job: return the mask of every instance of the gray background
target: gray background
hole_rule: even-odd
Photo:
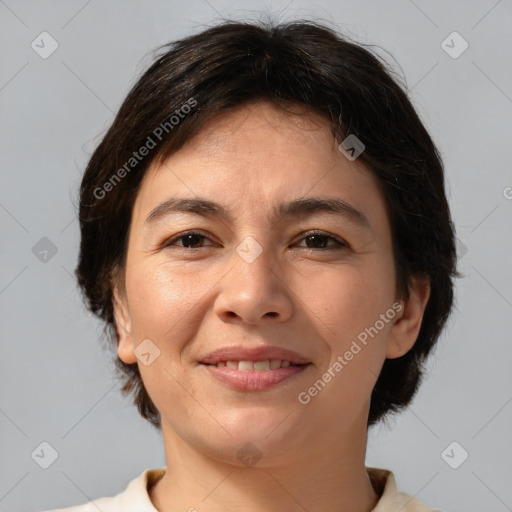
[[[158,45],[196,31],[220,17],[252,19],[262,11],[278,14],[283,21],[306,16],[335,22],[340,30],[362,42],[380,45],[394,56],[402,71],[386,53],[377,49],[406,79],[413,102],[440,149],[446,166],[448,195],[459,238],[460,271],[466,276],[457,281],[456,309],[428,366],[429,374],[410,410],[370,432],[367,464],[394,470],[399,488],[444,511],[512,511],[511,458],[512,381],[511,364],[512,273],[510,269],[512,200],[512,122],[512,72],[510,68],[512,8],[511,0],[459,1],[279,1],[271,2],[224,0],[154,1],[46,1],[0,0],[0,86],[1,232],[0,297],[1,352],[0,363],[0,511],[39,511],[81,503],[93,498],[118,493],[145,468],[165,465],[161,437],[120,394],[111,375],[111,363],[99,340],[101,326],[82,306],[72,274],[76,262],[79,240],[75,209],[78,184],[88,157],[109,124],[136,77],[150,62],[148,52]],[[456,59],[447,54],[440,43],[455,30],[470,44],[467,50]],[[44,470],[30,456],[46,440],[58,453],[58,459]],[[60,46],[45,60],[30,45],[45,30]],[[470,456],[458,469],[452,469],[440,455],[453,440],[460,444],[448,452],[452,465],[460,461],[463,448]],[[33,248],[45,236],[58,250],[44,256]]]

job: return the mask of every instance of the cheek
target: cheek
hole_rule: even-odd
[[[321,414],[326,414],[326,422],[333,409],[338,411],[340,422],[346,415],[357,414],[360,408],[368,406],[371,393],[385,359],[387,340],[391,326],[394,312],[391,308],[393,303],[393,289],[388,286],[387,280],[378,273],[374,274],[368,270],[360,273],[352,272],[340,277],[339,282],[325,280],[322,302],[322,308],[318,308],[318,327],[321,332],[328,355],[323,361],[310,390],[312,394],[322,394],[325,408]],[[387,311],[391,311],[390,317],[383,321],[380,315],[385,315]]]
[[[189,413],[183,399],[183,385],[193,394],[193,387],[183,381],[181,362],[182,350],[193,337],[197,331],[200,320],[203,313],[200,302],[209,288],[207,279],[199,279],[183,265],[178,269],[167,263],[141,262],[127,269],[126,280],[132,320],[132,335],[136,346],[143,340],[149,339],[154,345],[149,345],[149,352],[157,355],[149,365],[137,362],[144,385],[158,410],[162,411],[171,410],[177,417]]]
[[[354,337],[365,328],[374,324],[381,314],[391,307],[394,299],[394,287],[392,281],[392,273],[378,265],[372,266],[368,265],[356,267],[347,265],[336,272],[331,271],[315,275],[314,279],[307,279],[303,284],[305,297],[307,297],[311,306],[315,308],[318,316],[328,333],[339,340],[347,340]]]
[[[191,271],[186,271],[186,265],[179,270],[166,263],[157,264],[153,263],[149,264],[132,265],[131,271],[127,271],[127,286],[134,334],[139,338],[150,338],[165,349],[171,346],[180,344],[179,340],[186,336],[187,332],[191,331],[197,315],[196,310],[197,306],[208,287],[208,279],[199,278]]]
[[[323,362],[318,374],[325,376],[324,382],[328,381],[332,401],[350,407],[364,402],[368,399],[385,358],[387,341],[392,324],[394,310],[390,310],[394,301],[394,271],[385,262],[385,258],[375,255],[368,259],[369,264],[358,267],[348,265],[339,269],[335,276],[331,273],[315,277],[310,283],[309,289],[311,294],[317,297],[317,324],[329,356]],[[392,312],[384,320],[380,318],[388,311]]]

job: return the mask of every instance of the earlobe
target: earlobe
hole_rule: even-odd
[[[118,356],[125,364],[132,364],[136,362],[136,358],[133,351],[131,327],[131,320],[128,308],[126,302],[119,292],[117,285],[113,286],[113,311],[117,333],[117,348]]]
[[[386,358],[391,359],[397,358],[406,354],[414,345],[417,339],[421,326],[425,309],[427,305],[430,295],[430,281],[428,277],[423,277],[413,278],[413,283],[409,290],[409,298],[403,304],[402,313],[395,322],[390,332],[387,345]]]

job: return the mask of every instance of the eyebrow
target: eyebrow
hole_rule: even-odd
[[[267,217],[270,222],[276,222],[282,219],[304,217],[320,213],[327,213],[344,217],[350,221],[371,231],[371,225],[366,215],[344,200],[335,198],[312,197],[294,199],[289,202],[278,204],[273,213]],[[153,225],[167,216],[178,213],[187,213],[210,217],[232,220],[231,214],[222,205],[203,198],[170,198],[157,206],[150,212],[145,221],[145,225]]]

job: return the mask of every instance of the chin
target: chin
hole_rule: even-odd
[[[305,422],[301,421],[290,409],[285,408],[273,411],[263,407],[259,407],[251,410],[247,409],[239,410],[229,416],[229,420],[221,423],[231,435],[219,435],[215,440],[210,437],[204,441],[211,453],[215,453],[215,458],[231,464],[250,466],[257,459],[258,468],[273,465],[272,460],[278,458],[282,461],[284,455],[296,452],[306,436],[305,427]]]

